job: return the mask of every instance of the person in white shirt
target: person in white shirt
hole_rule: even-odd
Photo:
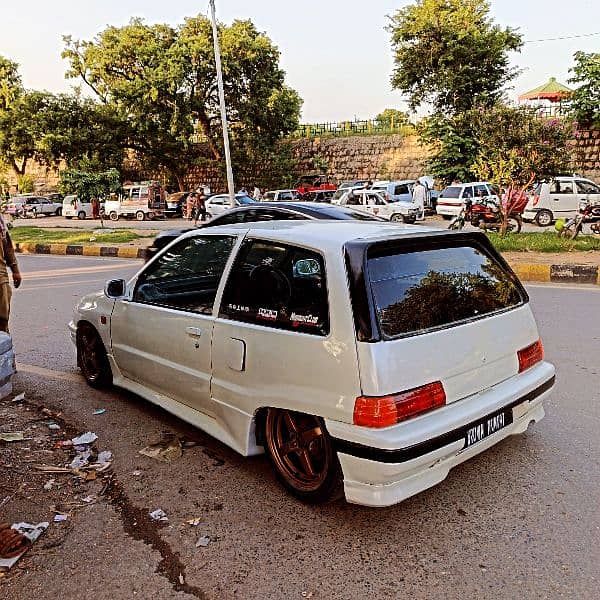
[[[420,211],[419,220],[424,219],[424,209],[426,198],[426,190],[425,186],[421,182],[417,180],[413,186],[412,195],[412,201],[416,204]]]

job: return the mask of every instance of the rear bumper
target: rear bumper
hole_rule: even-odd
[[[391,506],[444,480],[451,468],[482,452],[508,436],[524,432],[531,422],[539,422],[544,416],[543,401],[554,385],[554,366],[544,362],[525,372],[480,393],[396,426],[375,430],[334,421],[325,422],[329,432],[333,438],[343,472],[345,494],[348,502],[372,506]],[[465,449],[466,432],[477,422],[503,409],[512,411],[512,423]]]
[[[457,216],[460,212],[462,208],[462,204],[452,205],[440,205],[439,202],[436,206],[436,210],[437,214],[441,215],[452,216]]]

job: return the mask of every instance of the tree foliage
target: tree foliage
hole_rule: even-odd
[[[119,172],[115,169],[111,169],[101,172],[90,172],[73,169],[68,169],[61,172],[60,177],[61,191],[65,194],[72,194],[77,196],[81,200],[85,202],[89,201],[93,198],[100,198],[110,195],[108,194],[118,192],[121,186]]]
[[[574,54],[575,64],[569,71],[574,75],[568,82],[579,85],[571,97],[571,108],[573,117],[581,124],[587,126],[600,126],[600,53],[586,53],[579,51]]]
[[[392,80],[392,86],[406,94],[413,109],[424,103],[431,103],[436,111],[455,113],[471,109],[475,106],[492,105],[501,97],[503,87],[516,76],[517,71],[509,65],[508,52],[519,50],[522,44],[521,35],[511,28],[502,28],[493,22],[489,15],[490,9],[487,0],[417,0],[412,4],[400,9],[390,18],[391,22],[388,28],[391,33],[395,64]]]
[[[386,108],[373,119],[381,126],[389,128],[408,124],[409,122],[408,114],[406,112],[391,108]]]
[[[21,78],[18,71],[18,64],[0,55],[0,112],[5,110],[24,92],[22,85]]]
[[[123,157],[121,123],[106,107],[100,106],[90,99],[83,98],[76,94],[55,94],[34,91],[20,93],[5,110],[0,110],[0,160],[12,167],[17,175],[25,174],[27,163],[32,159],[48,166],[58,166],[63,160],[70,166],[85,164],[101,168],[119,165]]]
[[[473,125],[479,148],[478,154],[471,171],[480,179],[494,183],[501,187],[524,190],[535,181],[549,178],[568,169],[571,157],[569,142],[573,133],[570,123],[556,119],[539,119],[529,107],[499,106],[489,109],[475,110],[471,112]]]
[[[92,41],[77,41],[67,37],[63,55],[70,63],[69,77],[80,77],[104,103],[115,108],[130,127],[128,145],[142,157],[147,168],[166,168],[179,182],[181,189],[183,175],[201,158],[196,142],[199,138],[207,143],[211,160],[220,160],[222,156],[221,129],[211,24],[205,16],[186,19],[183,24],[175,28],[165,24],[148,25],[138,18],[123,27],[108,27]],[[270,145],[297,126],[301,104],[298,94],[284,84],[284,73],[279,66],[279,52],[266,35],[258,31],[251,21],[235,21],[229,26],[219,25],[219,39],[221,47],[225,96],[231,129],[232,145],[239,151],[258,145]]]

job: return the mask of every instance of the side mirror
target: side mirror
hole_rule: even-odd
[[[115,299],[120,298],[124,296],[126,292],[126,283],[124,279],[115,279],[107,282],[105,286],[104,292],[107,297]]]

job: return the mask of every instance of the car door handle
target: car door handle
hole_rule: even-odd
[[[202,334],[202,330],[201,328],[193,327],[186,327],[186,334],[192,337],[200,337]]]

